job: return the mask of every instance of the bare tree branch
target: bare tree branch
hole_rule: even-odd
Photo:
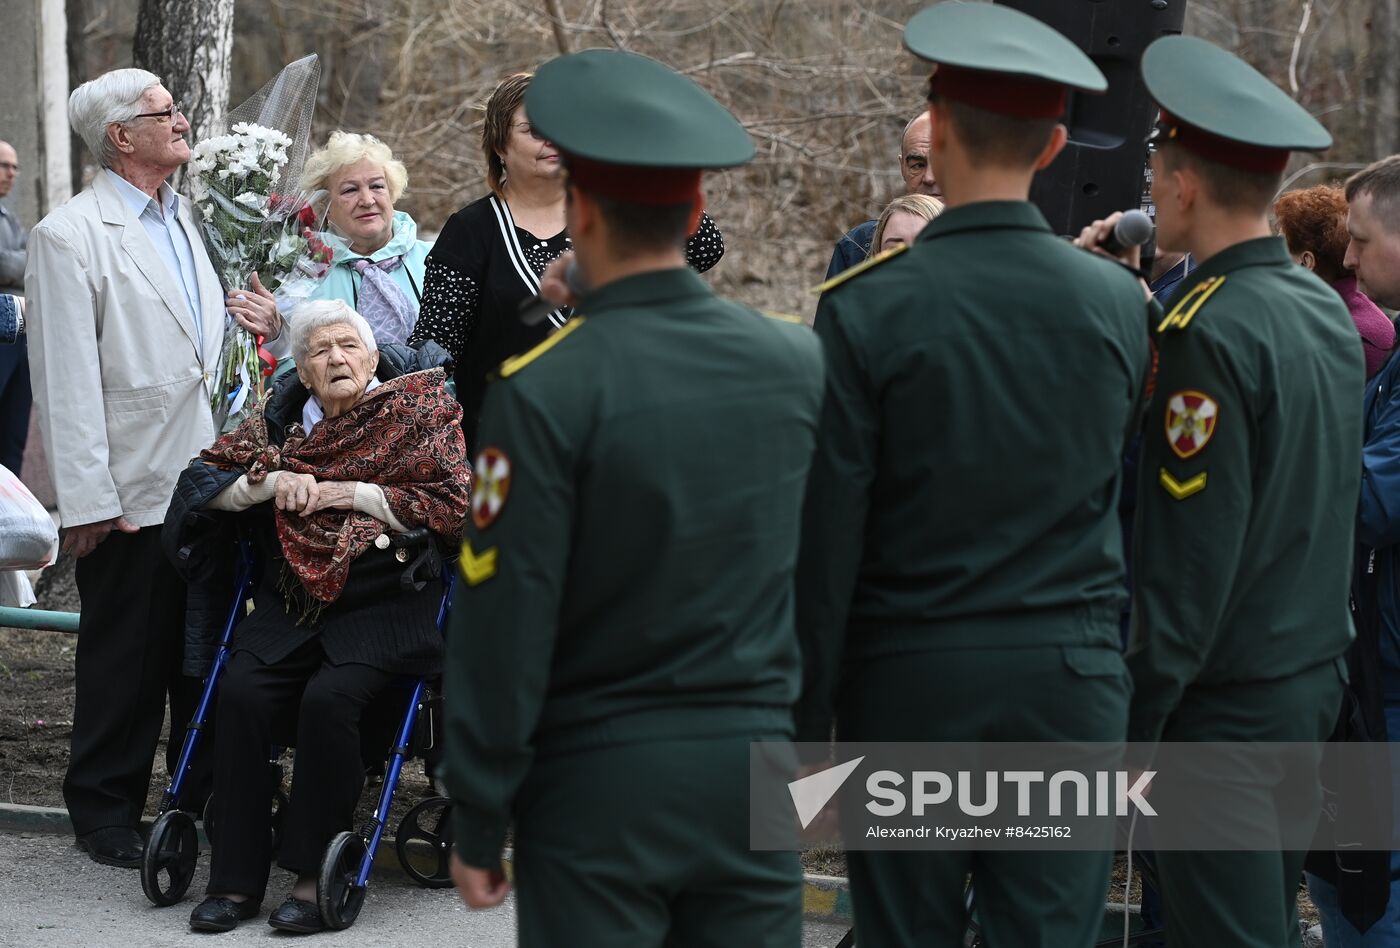
[[[559,5],[559,0],[544,0],[546,11],[550,20],[556,46],[560,55],[566,55],[570,53],[571,49],[564,18]]]

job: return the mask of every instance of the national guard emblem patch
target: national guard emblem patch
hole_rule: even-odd
[[[1174,393],[1168,398],[1165,425],[1167,441],[1174,453],[1183,460],[1189,458],[1200,452],[1210,440],[1215,430],[1218,418],[1218,405],[1211,397],[1199,391],[1187,390]]]
[[[474,478],[471,500],[472,517],[476,528],[484,530],[497,518],[508,497],[511,481],[511,464],[505,453],[494,447],[486,447],[480,452],[473,472]]]

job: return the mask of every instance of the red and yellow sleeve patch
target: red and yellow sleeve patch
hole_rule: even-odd
[[[1168,445],[1179,458],[1188,459],[1203,450],[1212,438],[1218,424],[1219,408],[1217,402],[1205,393],[1194,390],[1182,390],[1168,397],[1165,418],[1165,431]]]
[[[488,446],[483,449],[478,456],[473,472],[474,480],[471,502],[472,517],[475,525],[479,530],[485,530],[498,517],[508,498],[511,482],[511,464],[507,455],[498,448]]]

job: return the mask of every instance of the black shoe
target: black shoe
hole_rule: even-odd
[[[314,903],[289,897],[269,915],[268,924],[272,927],[283,931],[308,934],[323,931],[326,927],[318,906]]]
[[[240,921],[246,920],[256,917],[261,904],[250,899],[238,903],[229,898],[212,896],[207,898],[192,911],[189,922],[190,928],[198,931],[225,932],[234,929]]]
[[[76,844],[80,849],[88,853],[93,860],[101,864],[125,868],[139,868],[142,861],[144,842],[139,832],[134,828],[114,826],[99,829],[77,837]]]

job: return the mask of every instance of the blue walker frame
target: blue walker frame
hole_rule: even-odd
[[[234,594],[217,651],[192,720],[188,723],[176,771],[162,796],[142,861],[141,878],[144,893],[157,906],[170,906],[182,900],[194,875],[199,846],[191,815],[177,808],[214,699],[217,685],[231,653],[234,630],[243,615],[258,572],[250,541],[245,538],[239,540],[239,555]],[[417,677],[407,707],[397,728],[377,806],[360,831],[344,831],[331,842],[321,869],[318,899],[324,920],[330,928],[341,929],[352,925],[362,905],[377,851],[382,842],[403,766],[410,756],[413,736],[428,690],[428,678]],[[450,560],[441,561],[443,592],[436,619],[438,631],[444,636],[455,587]],[[421,884],[439,888],[450,884],[450,879],[417,872],[405,862],[405,870]],[[394,537],[394,546],[401,550],[418,541],[434,542],[424,529]],[[449,825],[446,799],[432,796],[414,808],[435,807],[443,810],[437,827]],[[450,839],[440,833],[433,837],[441,864],[451,849]],[[351,873],[339,863],[356,848],[361,849]],[[400,839],[400,860],[404,861],[404,847]]]

